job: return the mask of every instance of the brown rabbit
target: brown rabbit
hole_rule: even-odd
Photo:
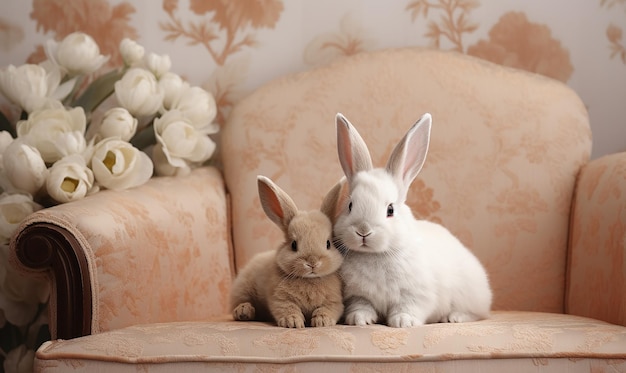
[[[322,211],[299,211],[291,198],[268,178],[263,176],[257,176],[258,188],[261,204],[266,214],[284,233],[285,241],[278,249],[257,254],[250,261],[240,272],[234,282],[231,294],[231,302],[234,320],[274,320],[280,327],[302,328],[308,325],[316,327],[335,325],[343,313],[342,286],[338,271],[343,261],[343,256],[332,243],[332,224],[328,216],[333,209],[333,197],[337,192],[337,188],[333,188],[322,205]]]

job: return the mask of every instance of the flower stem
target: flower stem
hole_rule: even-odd
[[[63,104],[67,106],[68,105],[69,105],[72,100],[74,100],[76,95],[77,95],[79,88],[83,83],[85,77],[86,76],[82,75],[77,77],[71,92],[69,93],[63,101]]]
[[[155,144],[156,140],[155,134],[154,132],[153,123],[151,122],[144,128],[133,136],[133,137],[130,141],[131,144],[138,149],[142,150],[151,145]]]
[[[113,70],[101,76],[94,81],[90,85],[81,96],[76,99],[72,104],[73,107],[80,106],[83,108],[86,113],[90,113],[96,108],[108,97],[114,92],[114,85],[118,80],[122,78],[126,70],[125,68],[121,69]]]

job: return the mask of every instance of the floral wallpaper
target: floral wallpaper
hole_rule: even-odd
[[[521,3],[481,0],[395,0],[386,2],[346,0],[338,2],[325,0],[315,2],[274,0],[165,0],[158,2],[143,0],[41,0],[23,1],[11,0],[12,5],[0,17],[0,66],[42,61],[45,57],[42,44],[46,38],[61,39],[74,31],[82,31],[92,36],[106,55],[110,55],[109,65],[120,64],[119,43],[125,37],[135,39],[150,49],[169,54],[186,79],[212,92],[218,105],[217,123],[223,124],[234,104],[247,93],[275,77],[327,63],[336,58],[368,50],[415,45],[458,51],[504,65],[527,70],[559,80],[571,86],[581,95],[590,113],[594,138],[593,158],[626,149],[626,98],[626,4],[626,0],[602,0],[572,3],[562,0],[546,3],[536,0]]]
[[[120,65],[122,57],[119,51],[120,42],[126,37],[136,40],[150,50],[170,56],[177,71],[192,84],[199,85],[213,94],[218,108],[216,123],[224,125],[234,104],[249,92],[274,78],[290,73],[306,70],[355,53],[392,47],[421,46],[458,51],[500,64],[544,75],[569,85],[581,96],[589,111],[594,139],[592,158],[626,149],[626,0],[552,1],[529,0],[524,2],[493,0],[321,0],[315,1],[255,0],[6,0],[0,15],[0,67],[41,62],[46,58],[43,45],[48,38],[59,40],[76,31],[87,33],[96,41],[104,55],[109,55],[108,66]],[[0,255],[0,332],[20,333],[24,331],[6,328],[8,318],[25,307],[34,313],[42,315],[40,301],[46,295],[36,289],[19,290],[14,273],[5,269],[5,255]],[[16,364],[33,353],[23,347],[9,352],[0,342],[0,359]],[[17,325],[16,328],[26,328],[30,347],[39,339],[38,327],[46,321],[43,316],[31,325]],[[422,205],[419,215],[435,219],[440,206],[434,201]],[[0,108],[8,118],[15,117],[1,96]],[[423,189],[425,197],[433,194],[428,185],[413,185]]]

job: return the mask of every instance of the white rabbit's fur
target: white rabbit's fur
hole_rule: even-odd
[[[342,115],[337,114],[337,129],[339,157],[347,179],[337,198],[334,229],[335,242],[346,255],[340,271],[344,282],[345,321],[349,324],[360,325],[384,322],[393,327],[406,327],[435,322],[460,322],[480,320],[489,316],[492,294],[486,272],[477,258],[442,225],[423,220],[416,220],[405,201],[409,186],[423,165],[428,148],[431,120],[430,114],[424,115],[409,131],[393,151],[386,168],[373,168],[367,147],[357,131]],[[393,208],[392,217],[387,217],[390,204]]]

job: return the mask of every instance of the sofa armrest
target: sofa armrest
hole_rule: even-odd
[[[52,337],[66,339],[143,323],[201,320],[228,312],[228,296],[233,272],[227,195],[221,173],[216,168],[202,167],[183,177],[156,177],[139,187],[124,191],[102,191],[82,200],[38,211],[24,221],[11,241],[11,262],[23,271],[48,276],[51,280],[50,313],[50,330]]]
[[[570,234],[570,243],[568,265],[568,281],[566,301],[566,311],[571,314],[591,317],[626,326],[626,153],[619,153],[597,159],[585,166],[580,172],[574,200]]]

